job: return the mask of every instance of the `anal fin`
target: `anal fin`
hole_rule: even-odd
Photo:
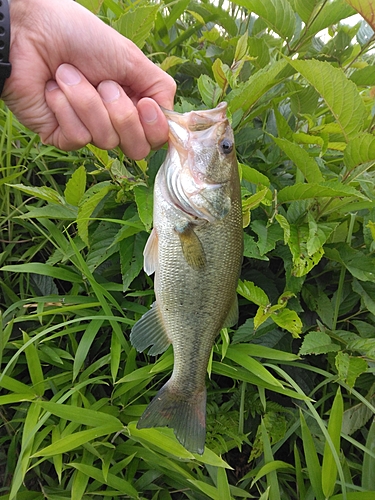
[[[203,269],[206,265],[206,258],[203,246],[199,238],[195,233],[193,225],[189,223],[180,228],[175,226],[175,230],[179,237],[183,254],[186,261],[194,270],[198,270]]]
[[[171,343],[167,335],[159,310],[157,303],[155,302],[149,311],[148,311],[136,322],[131,331],[130,337],[130,341],[137,351],[142,352],[146,349],[151,346],[147,354],[154,356],[163,352],[168,348]]]

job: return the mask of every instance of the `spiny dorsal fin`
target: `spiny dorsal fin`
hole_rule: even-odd
[[[154,356],[163,352],[168,348],[171,343],[167,335],[159,310],[157,303],[155,302],[149,311],[147,311],[133,327],[130,336],[130,341],[137,351],[142,352],[146,349],[151,346],[147,354]]]
[[[206,265],[206,259],[204,251],[203,246],[199,238],[195,233],[194,228],[192,224],[186,224],[183,228],[179,228],[175,227],[175,230],[179,237],[182,249],[183,254],[187,263],[195,270],[199,270],[203,269]]]

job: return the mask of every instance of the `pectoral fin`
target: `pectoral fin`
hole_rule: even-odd
[[[204,268],[206,264],[206,259],[203,246],[199,238],[196,234],[194,228],[192,224],[188,224],[181,228],[175,227],[175,230],[179,237],[182,249],[183,254],[187,263],[195,270],[200,270]]]
[[[237,294],[236,294],[232,302],[231,307],[223,325],[223,328],[228,328],[234,326],[238,321],[238,299]]]
[[[158,237],[156,231],[154,227],[146,243],[144,250],[144,269],[147,275],[150,275],[154,273],[158,265]]]
[[[130,341],[137,351],[142,352],[146,349],[151,346],[147,354],[154,356],[163,352],[168,348],[171,342],[167,335],[159,310],[157,303],[155,302],[149,311],[147,311],[133,327],[130,336]]]

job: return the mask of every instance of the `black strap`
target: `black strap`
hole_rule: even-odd
[[[11,63],[9,62],[10,40],[10,22],[9,7],[8,0],[0,0],[0,95],[1,95],[6,79],[10,76],[11,72]]]

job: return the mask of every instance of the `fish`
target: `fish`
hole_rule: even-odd
[[[227,104],[223,102],[213,109],[192,111],[183,113],[163,109],[169,125],[169,134],[167,155],[155,178],[153,214],[153,228],[144,249],[144,270],[149,275],[154,274],[155,303],[133,326],[130,336],[131,343],[137,351],[142,352],[149,348],[148,354],[154,356],[162,353],[173,344],[174,364],[171,377],[151,401],[137,423],[137,428],[172,427],[179,442],[189,451],[200,455],[204,453],[206,430],[206,376],[208,364],[214,342],[223,327],[231,327],[238,322],[238,304],[236,291],[242,263],[243,239],[240,182],[232,128],[227,117]]]

